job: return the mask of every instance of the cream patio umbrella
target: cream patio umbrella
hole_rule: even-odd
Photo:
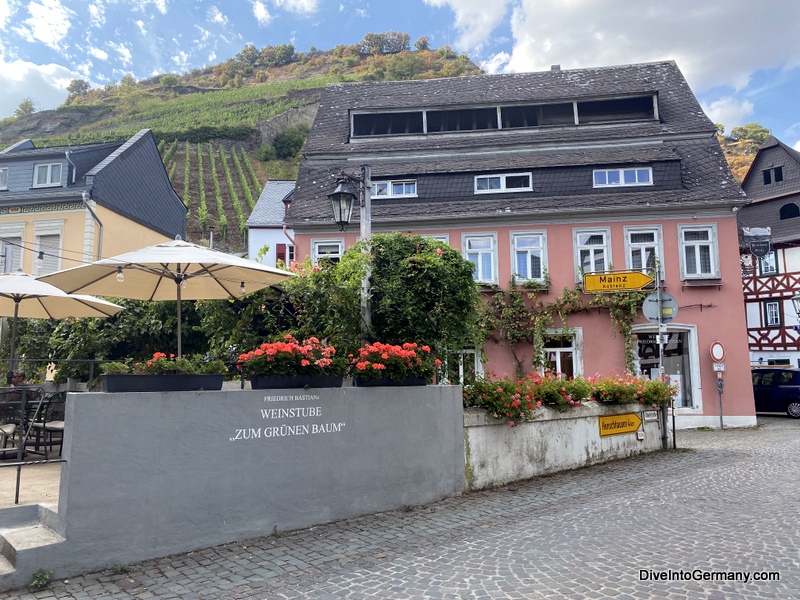
[[[44,276],[40,279],[70,293],[88,293],[103,296],[153,301],[177,301],[177,355],[182,356],[181,337],[181,300],[233,299],[286,280],[295,274],[267,266],[260,263],[180,240],[175,240],[151,246]]]
[[[72,317],[111,317],[124,308],[102,299],[84,295],[70,295],[59,288],[25,273],[24,272],[0,274],[0,316],[13,317],[10,347],[10,364],[13,364],[16,347],[17,318],[60,319]]]

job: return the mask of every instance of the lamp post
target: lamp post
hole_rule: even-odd
[[[800,319],[800,292],[796,293],[791,299],[792,304],[798,319],[799,321]]]
[[[371,237],[371,167],[363,164],[360,175],[352,174],[341,170],[337,177],[337,187],[333,192],[326,195],[331,199],[335,222],[341,231],[346,231],[352,217],[353,205],[357,196],[359,201],[360,215],[360,234],[362,241],[368,241]],[[361,288],[361,302],[362,330],[367,331],[371,326],[371,314],[369,301],[371,265],[367,260]],[[366,245],[363,252],[368,253]]]

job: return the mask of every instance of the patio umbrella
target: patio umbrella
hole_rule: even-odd
[[[295,274],[267,266],[260,263],[180,240],[175,240],[151,246],[44,276],[40,279],[71,293],[87,293],[112,297],[154,301],[177,300],[177,354],[181,357],[181,300],[207,300],[236,298],[286,280]]]
[[[0,316],[13,317],[10,347],[10,355],[12,362],[16,348],[17,318],[60,319],[71,317],[108,317],[116,314],[124,308],[102,299],[84,295],[70,295],[57,287],[22,272],[0,274]]]

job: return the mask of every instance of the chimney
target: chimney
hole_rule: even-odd
[[[554,64],[556,65],[551,65],[551,71],[560,71],[561,69],[561,68],[560,64]]]

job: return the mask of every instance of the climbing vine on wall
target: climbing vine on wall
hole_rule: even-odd
[[[560,322],[563,335],[570,335],[569,315],[594,309],[608,311],[614,330],[623,336],[625,345],[626,369],[632,373],[634,369],[634,360],[631,336],[633,321],[650,291],[630,292],[621,291],[594,295],[588,298],[582,294],[579,286],[563,289],[561,295],[548,301],[546,294],[549,284],[549,279],[542,284],[525,284],[519,287],[513,278],[507,290],[494,286],[483,308],[482,325],[496,343],[507,343],[516,364],[517,376],[525,375],[525,365],[517,353],[517,345],[528,342],[533,348],[532,367],[543,368],[548,364],[545,349],[547,338],[553,336],[552,331],[556,323]]]

